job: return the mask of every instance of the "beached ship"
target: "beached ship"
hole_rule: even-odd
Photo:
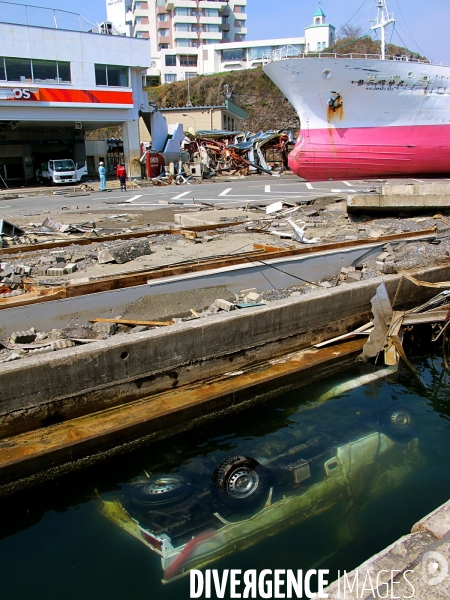
[[[372,28],[381,31],[381,55],[310,53],[292,57],[288,49],[276,51],[264,67],[264,71],[280,89],[297,111],[302,125],[295,147],[289,156],[289,166],[299,176],[312,181],[317,180],[450,173],[450,66],[404,56],[387,56],[385,49],[385,28],[394,21],[393,15],[388,12],[385,0],[379,0],[376,24]]]

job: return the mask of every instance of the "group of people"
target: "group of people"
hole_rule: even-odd
[[[126,191],[126,186],[127,174],[125,166],[122,161],[117,167],[116,172],[116,177],[120,182],[120,191]],[[105,167],[103,162],[100,161],[98,171],[100,178],[100,191],[106,191],[106,177],[107,171]]]

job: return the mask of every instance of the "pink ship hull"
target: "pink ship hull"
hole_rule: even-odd
[[[331,179],[356,179],[372,177],[401,175],[444,174],[450,173],[450,125],[416,126],[395,127],[341,128],[317,129],[308,131],[306,137],[302,131],[294,148],[289,157],[289,166],[296,175],[311,181],[317,181]]]
[[[322,57],[304,55],[300,57],[276,59],[264,66],[264,71],[281,90],[294,107],[300,119],[301,131],[296,145],[289,157],[289,165],[296,174],[308,180],[367,178],[402,175],[445,174],[450,172],[450,67],[425,61],[412,61],[405,57],[395,60],[381,60],[376,57],[355,58],[328,54]]]

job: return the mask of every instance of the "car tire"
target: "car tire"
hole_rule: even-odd
[[[268,493],[269,481],[268,471],[253,458],[239,455],[226,458],[217,466],[213,473],[211,480],[211,486],[214,496],[221,502],[229,506],[236,507],[245,507],[258,501]]]
[[[132,488],[130,495],[131,501],[135,504],[142,506],[153,507],[158,507],[171,506],[182,501],[191,495],[193,490],[182,478],[172,475],[153,477],[148,481],[142,484],[135,484]]]
[[[392,407],[384,413],[381,425],[382,432],[394,441],[403,442],[408,442],[417,437],[417,425],[412,411],[409,407],[401,406]]]

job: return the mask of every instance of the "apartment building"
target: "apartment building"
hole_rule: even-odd
[[[163,50],[173,48],[196,49],[205,44],[225,43],[232,41],[243,41],[247,32],[246,25],[246,8],[247,0],[106,0],[107,20],[112,22],[116,29],[125,33],[129,24],[131,28],[131,35],[140,38],[149,38],[151,42],[151,52],[153,56]]]
[[[107,17],[118,31],[124,31],[130,26],[132,36],[150,39],[151,56],[149,60],[150,67],[147,71],[148,84],[170,83],[213,73],[254,68],[260,65],[275,51],[282,50],[293,55],[304,52],[319,52],[333,43],[335,39],[335,27],[327,23],[325,15],[320,8],[314,13],[312,23],[305,28],[303,36],[287,38],[252,41],[246,41],[247,27],[246,0],[107,0]]]

